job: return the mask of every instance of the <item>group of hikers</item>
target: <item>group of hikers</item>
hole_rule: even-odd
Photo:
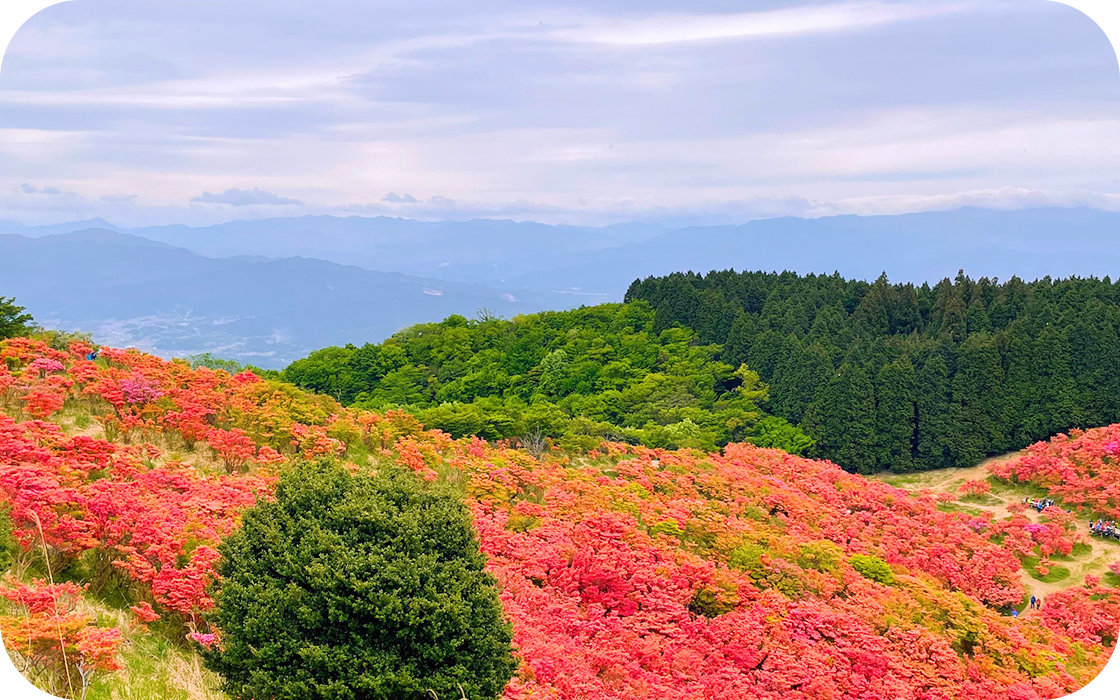
[[[1031,497],[1023,498],[1023,503],[1041,512],[1049,507],[1054,506],[1055,502],[1054,499],[1039,499]]]
[[[1089,520],[1089,526],[1090,534],[1093,535],[1120,541],[1120,522],[1114,521],[1104,521],[1102,518],[1095,521]],[[1047,508],[1055,505],[1054,499],[1040,499],[1029,497],[1023,499],[1023,503],[1041,512]],[[1072,511],[1066,510],[1067,514]]]
[[[1105,521],[1099,518],[1098,521],[1089,521],[1090,534],[1112,539],[1120,541],[1120,525],[1115,521]]]

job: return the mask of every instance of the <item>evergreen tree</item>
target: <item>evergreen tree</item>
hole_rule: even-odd
[[[876,407],[875,448],[874,458],[878,469],[899,472],[907,472],[914,470],[913,455],[916,447],[917,417],[915,389],[917,378],[913,366],[907,357],[884,365],[879,372],[875,384]]]
[[[274,501],[259,504],[245,514],[242,526],[223,543],[215,610],[211,619],[222,630],[222,646],[204,653],[207,666],[224,677],[223,688],[233,699],[270,698],[277,700],[412,700],[424,697],[490,699],[500,696],[517,666],[511,647],[511,628],[503,618],[494,579],[487,573],[468,511],[454,495],[422,486],[412,474],[386,470],[374,476],[351,475],[343,466],[323,463],[303,465],[282,475]]]
[[[867,449],[875,443],[876,416],[873,387],[862,367],[844,364],[829,380],[811,409],[803,427],[816,442],[816,452],[852,470],[861,473],[872,473],[877,466],[872,453]]]
[[[1002,452],[1006,445],[1002,416],[1004,403],[1004,376],[999,354],[993,339],[984,333],[969,337],[962,345],[957,360],[957,370],[952,380],[951,422],[948,428],[948,435],[955,465],[962,466],[973,464],[990,455]]]
[[[951,400],[950,380],[948,368],[941,354],[935,351],[928,355],[917,373],[915,387],[916,429],[917,433],[915,455],[918,464],[925,468],[939,468],[952,465],[949,429],[951,418],[950,410]]]
[[[856,331],[859,335],[876,337],[891,334],[891,290],[885,273],[883,273],[871,287],[867,294],[863,298],[853,314],[853,323]]]
[[[757,323],[750,314],[739,312],[731,325],[723,348],[722,357],[725,362],[733,366],[737,366],[748,362],[750,358],[750,353],[754,338],[757,334]]]
[[[782,349],[773,377],[769,380],[772,387],[770,394],[772,409],[794,423],[801,422],[806,406],[813,401],[816,379],[813,372],[812,358],[806,354],[798,337],[790,333],[783,342]]]

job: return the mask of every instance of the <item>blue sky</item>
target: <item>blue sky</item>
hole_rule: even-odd
[[[680,1],[525,2],[216,0],[76,0],[43,10],[16,34],[0,67],[0,218],[39,223],[101,216],[123,225],[192,223],[312,213],[388,214],[428,219],[498,217],[596,225],[635,220],[675,224],[737,222],[762,216],[894,213],[972,205],[999,207],[1074,205],[1120,210],[1120,75],[1115,54],[1100,28],[1074,9],[1044,0],[930,0],[895,2]]]

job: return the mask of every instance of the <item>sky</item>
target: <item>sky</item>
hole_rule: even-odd
[[[1045,0],[780,1],[776,0],[573,0],[569,2],[413,0],[407,4],[357,0],[74,0],[43,10],[18,31],[0,65],[0,218],[34,224],[100,217],[127,226],[318,214],[394,215],[428,220],[485,217],[590,225],[640,221],[677,225],[740,222],[759,217],[897,213],[974,206],[1013,208],[1058,205],[1120,210],[1120,75],[1116,55],[1101,29],[1077,10]]]

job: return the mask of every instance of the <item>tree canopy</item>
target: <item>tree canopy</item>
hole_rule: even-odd
[[[714,448],[729,442],[754,439],[768,394],[757,373],[739,363],[723,362],[721,345],[701,343],[688,327],[668,327],[656,332],[653,308],[640,303],[608,304],[574,310],[519,316],[511,320],[488,317],[476,321],[453,315],[442,322],[417,325],[401,331],[382,344],[325,348],[289,365],[282,378],[304,387],[335,396],[342,402],[366,408],[406,407],[426,424],[459,436],[473,434],[489,440],[543,435],[558,439],[568,449],[588,449],[605,438],[664,447]],[[796,428],[784,420],[767,422],[766,444],[792,451],[804,450],[811,442]]]
[[[885,275],[871,283],[829,275],[797,275],[793,273],[730,272],[685,273],[634,281],[625,299],[647,303],[655,310],[654,333],[682,326],[690,328],[700,342],[723,345],[717,360],[729,365],[748,364],[770,388],[769,412],[800,426],[816,442],[811,453],[860,472],[899,471],[967,465],[1075,428],[1120,422],[1120,284],[1094,278],[1042,279],[1028,283],[1014,277],[1004,282],[961,274],[933,285],[892,284]]]
[[[14,298],[0,296],[0,339],[10,338],[26,334],[33,328],[33,317],[25,312],[25,308],[17,305]]]

